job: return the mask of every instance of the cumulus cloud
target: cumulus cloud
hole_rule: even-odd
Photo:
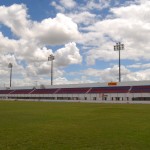
[[[26,6],[22,4],[23,5],[14,4],[8,7],[4,6],[0,6],[0,22],[2,23],[11,29],[12,32],[16,35],[20,37],[23,37],[27,35],[29,36],[31,34],[31,30],[29,29],[30,25],[30,21],[28,20],[29,16],[27,14],[27,10]]]
[[[143,59],[148,61],[150,59],[149,46],[150,27],[149,22],[150,22],[149,18],[150,11],[149,6],[150,8],[150,2],[147,0],[138,0],[125,2],[124,5],[120,5],[120,3],[115,1],[113,5],[115,7],[110,7],[112,2],[113,1],[107,1],[103,0],[97,1],[94,0],[90,1],[86,1],[83,5],[82,1],[72,13],[65,11],[66,15],[71,17],[76,22],[80,25],[79,28],[83,33],[83,37],[79,44],[86,45],[87,56],[86,61],[87,59],[87,64],[95,64],[95,60],[100,60],[109,61],[113,60],[118,59],[117,53],[113,52],[113,46],[115,42],[122,41],[125,45],[125,51],[121,52],[122,54],[122,59],[126,60],[128,59],[138,61]],[[103,19],[97,14],[90,13],[97,9],[101,10],[106,8],[109,8],[110,13]],[[57,6],[61,6],[57,2]]]
[[[136,63],[136,64],[126,66],[129,68],[138,68],[143,69],[150,68],[150,63],[144,64],[140,63]]]
[[[31,21],[27,14],[27,9],[25,5],[21,4],[22,5],[15,4],[8,7],[4,6],[0,6],[0,11],[2,12],[0,15],[0,22],[11,29],[12,33],[21,38],[17,39],[19,40],[14,39],[10,39],[6,37],[0,32],[0,40],[1,40],[0,44],[1,48],[0,51],[2,56],[4,57],[10,53],[10,54],[14,54],[16,57],[16,61],[25,61],[27,65],[37,61],[39,62],[46,61],[49,54],[53,53],[52,50],[45,47],[47,45],[54,45],[65,44],[71,41],[79,40],[81,36],[78,30],[77,24],[76,24],[68,17],[62,14],[57,14],[56,18],[51,18],[45,19],[40,22]],[[65,54],[66,55],[72,56],[67,60],[71,59],[65,65],[69,65],[69,62],[73,63],[77,63],[76,57],[80,57],[79,51],[74,42],[73,46],[68,50],[68,55],[66,50],[65,52],[64,50]],[[72,55],[71,52],[73,52],[74,53]],[[81,60],[80,58],[79,61]],[[62,63],[57,63],[60,64]]]
[[[15,35],[24,39],[29,40],[33,39],[43,44],[51,45],[56,44],[64,44],[68,42],[72,42],[73,41],[78,40],[82,37],[81,36],[78,30],[77,24],[74,23],[71,18],[68,17],[62,14],[58,14],[57,13],[56,18],[49,18],[45,19],[40,22],[38,22],[30,20],[30,19],[27,14],[27,9],[25,5],[24,5],[15,4],[8,7],[4,6],[0,6],[0,12],[1,10],[0,18],[0,22],[2,23],[11,29],[11,30]]]
[[[111,0],[106,1],[102,0],[83,1],[79,3],[73,0],[62,0],[60,1],[52,1],[51,5],[61,12],[57,14],[54,18],[46,18],[40,21],[33,21],[28,14],[28,9],[26,5],[22,4],[16,4],[9,6],[0,6],[0,24],[2,24],[10,29],[14,38],[6,37],[4,33],[0,31],[0,61],[1,59],[0,68],[0,75],[1,79],[7,78],[7,83],[9,79],[9,70],[7,66],[9,62],[13,63],[14,76],[15,80],[13,82],[17,85],[25,85],[34,84],[33,81],[37,80],[40,82],[46,83],[47,77],[49,82],[50,72],[50,62],[47,61],[47,57],[51,54],[55,55],[54,65],[55,77],[55,83],[71,83],[92,82],[92,76],[96,78],[97,81],[105,81],[118,80],[118,66],[114,66],[103,70],[98,70],[90,68],[81,72],[81,79],[77,78],[70,80],[68,80],[63,69],[70,64],[81,64],[84,57],[88,65],[94,65],[98,59],[107,62],[118,60],[118,52],[114,52],[113,47],[116,42],[120,41],[125,44],[125,50],[121,52],[121,59],[128,60],[132,60],[131,64],[126,65],[122,66],[122,81],[133,80],[149,80],[149,63],[147,63],[150,59],[150,46],[149,42],[150,36],[150,1],[146,0],[138,0],[125,2],[125,5],[120,6],[118,1],[113,3],[115,3],[112,8],[110,6]],[[106,16],[101,16],[101,13],[97,14],[97,11],[101,12],[103,9],[107,9],[110,13]],[[56,45],[60,47],[52,51],[52,47]],[[81,52],[78,47],[78,43],[83,51]],[[132,71],[132,69],[136,69],[136,71]],[[142,63],[143,59],[145,64]],[[132,64],[132,63],[136,62],[136,64]],[[4,82],[0,83],[4,85]]]
[[[137,81],[146,80],[150,80],[150,69],[143,69],[145,70],[141,70],[136,72],[130,72],[130,74],[128,74],[122,78],[126,81]]]
[[[77,78],[69,80],[67,78],[63,77],[59,77],[54,80],[54,83],[59,85],[60,84],[80,84],[89,83],[93,83],[93,80],[88,79],[86,76],[82,76],[81,78]]]
[[[56,61],[56,65],[61,66],[67,66],[69,64],[80,64],[82,61],[82,57],[79,52],[79,49],[77,48],[75,43],[68,43],[70,44],[66,44],[64,48],[58,49],[55,53],[55,57],[57,58]]]
[[[60,2],[62,6],[66,7],[67,8],[73,8],[77,5],[76,4],[75,0],[61,0]]]
[[[110,5],[111,0],[106,0],[108,1],[104,0],[100,0],[98,1],[96,0],[91,0],[93,1],[88,1],[86,7],[84,8],[92,10],[95,9],[101,10],[102,9],[109,7]]]
[[[83,11],[85,12],[79,12],[67,14],[70,18],[71,17],[73,21],[79,24],[87,25],[92,24],[96,21],[96,15],[87,11]]]
[[[150,8],[150,2],[148,1],[144,1],[146,2],[139,5],[130,5],[123,7],[118,7],[110,9],[111,13],[112,13],[109,17],[99,21],[90,26],[83,28],[86,33],[82,36],[84,36],[84,44],[89,44],[94,47],[87,53],[87,60],[89,60],[88,57],[90,57],[92,61],[91,65],[92,64],[94,64],[95,60],[98,59],[109,60],[113,60],[117,58],[117,56],[114,52],[112,58],[112,54],[113,46],[116,42],[120,41],[124,43],[125,45],[125,51],[122,51],[122,59],[140,60],[142,59],[149,60],[150,58],[149,48],[150,30],[150,22],[149,18],[150,11],[149,6]]]
[[[88,68],[88,69],[83,71],[82,73],[87,76],[91,76],[99,78],[98,79],[98,81],[104,81],[102,82],[106,81],[104,82],[114,81],[118,81],[118,66],[114,65],[116,66],[114,66],[111,68],[107,68],[103,70],[94,69],[92,68]],[[123,75],[125,75],[129,73],[129,70],[127,69],[123,66],[121,66],[122,74]]]
[[[54,1],[53,0],[50,4],[58,10],[63,13],[67,10],[69,9],[70,10],[74,8],[76,8],[77,2],[76,4],[75,0],[62,0],[58,2]]]
[[[10,61],[13,65],[13,73],[14,83],[19,85],[23,84],[22,79],[29,81],[28,85],[32,81],[30,80],[36,79],[44,82],[44,79],[47,75],[50,76],[50,65],[47,59],[50,54],[54,54],[58,59],[55,64],[55,76],[60,75],[61,77],[63,71],[59,69],[60,65],[61,67],[67,66],[71,64],[76,64],[81,63],[82,59],[79,50],[74,42],[80,39],[82,34],[78,31],[78,27],[76,23],[74,23],[72,19],[62,14],[57,14],[55,18],[48,18],[44,19],[40,22],[35,21],[31,20],[29,14],[28,16],[28,11],[27,7],[23,4],[14,4],[8,7],[4,6],[0,6],[0,12],[1,10],[0,19],[0,23],[7,27],[11,30],[12,34],[18,38],[11,39],[8,37],[4,36],[2,32],[0,32],[0,48],[1,46],[0,53],[1,53],[0,58],[1,62],[0,64],[1,68],[0,73],[1,71],[1,78],[5,78],[6,75],[9,76],[9,70],[7,66]],[[46,46],[51,46],[53,45],[61,45],[63,48],[56,50],[56,52]],[[71,8],[71,3],[67,6]],[[15,79],[16,76],[20,79]],[[7,83],[10,78],[7,79]],[[65,47],[63,47],[64,43]]]
[[[77,24],[74,23],[71,18],[64,16],[66,15],[61,14],[57,14],[56,18],[52,19],[51,18],[47,19],[44,19],[42,22],[38,23],[34,23],[33,28],[33,37],[41,42],[41,43],[49,45],[64,44],[68,42],[70,42],[78,40],[81,38],[81,35],[78,30]]]
[[[9,53],[11,53],[15,51],[18,44],[18,41],[11,39],[7,38],[9,37],[3,37],[5,36],[1,33],[3,32],[0,32],[0,42],[1,40],[0,44],[0,48],[1,46],[0,51],[1,55],[5,53],[11,52]]]
[[[118,81],[118,70],[119,70],[118,66],[115,65],[110,68],[108,68],[101,70],[91,68],[87,68],[89,69],[83,71],[82,73],[81,71],[81,74],[87,77],[89,76],[90,77],[96,77],[98,81],[103,82]],[[134,72],[130,70],[124,66],[122,64],[121,69],[121,73],[122,81],[135,81],[146,80],[150,80],[150,69],[147,69],[147,68],[140,71],[136,71]]]

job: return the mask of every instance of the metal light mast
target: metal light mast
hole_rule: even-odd
[[[119,42],[115,44],[117,45],[114,46],[114,51],[119,51],[119,82],[121,82],[121,70],[120,63],[121,65],[120,60],[120,50],[124,50],[124,44],[122,44]]]
[[[12,67],[13,67],[12,63],[9,63],[8,66],[9,69],[10,67],[10,87],[11,87],[12,75]]]
[[[48,61],[51,61],[51,85],[53,85],[53,61],[55,58],[52,54],[50,56],[49,54]]]

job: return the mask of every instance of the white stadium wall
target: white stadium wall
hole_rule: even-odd
[[[45,86],[44,85],[45,89],[41,89],[41,87],[12,87],[11,89],[1,88],[0,91],[0,99],[12,99],[17,100],[21,99],[26,100],[60,100],[87,101],[97,101],[101,102],[106,101],[110,102],[115,101],[144,101],[150,101],[150,81],[134,81],[130,82],[125,82],[117,83],[119,82],[99,83],[78,84],[65,85],[61,85]]]

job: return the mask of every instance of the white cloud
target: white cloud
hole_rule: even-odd
[[[1,70],[0,68],[1,76],[0,74],[1,79],[9,76],[8,64],[10,61],[13,65],[13,71],[14,84],[23,85],[29,85],[32,80],[36,79],[44,82],[47,76],[50,76],[50,65],[47,60],[49,55],[53,53],[57,59],[55,63],[55,78],[63,75],[63,70],[58,69],[61,65],[61,67],[67,66],[71,64],[77,64],[81,63],[82,59],[79,50],[74,42],[75,41],[80,39],[81,35],[78,30],[77,24],[72,21],[72,19],[62,14],[57,14],[55,18],[49,18],[45,19],[40,22],[32,21],[27,14],[27,9],[25,5],[14,4],[8,7],[4,6],[0,6],[0,12],[1,10],[0,18],[0,22],[5,26],[7,26],[18,39],[11,39],[4,36],[2,32],[0,32],[0,48],[1,46],[0,53],[1,53],[0,57],[1,63],[0,62]],[[55,52],[45,46],[50,45],[59,45],[66,44],[64,48],[60,48]],[[22,79],[29,83],[24,83],[21,81]],[[8,83],[9,78],[5,80]],[[0,84],[5,84],[4,82]]]
[[[150,63],[146,64],[139,63],[135,64],[126,66],[129,68],[138,68],[143,69],[150,68]]]
[[[43,20],[41,23],[34,23],[32,33],[33,31],[33,37],[43,44],[49,45],[64,44],[68,42],[70,42],[80,40],[81,36],[78,30],[77,24],[74,23],[71,18],[64,16],[66,15],[61,14],[57,14],[56,18],[52,19],[51,18]]]
[[[67,14],[68,16],[72,18],[72,20],[78,24],[82,24],[86,25],[93,24],[96,20],[96,15],[91,13],[87,11],[83,11],[85,12],[79,12]]]
[[[0,31],[0,51],[1,55],[5,53],[11,52],[10,53],[14,52],[18,43],[18,41],[11,39],[7,38],[9,37],[4,37],[2,33]]]
[[[90,77],[94,76],[92,77],[97,77],[99,78],[98,81],[104,81],[102,82],[106,81],[104,82],[114,81],[118,81],[118,66],[114,65],[116,66],[111,67],[113,68],[108,68],[101,70],[99,70],[91,68],[88,69],[83,71],[83,74],[87,76],[92,76]],[[127,75],[129,72],[129,70],[128,70],[123,66],[121,66],[122,75]]]
[[[148,61],[150,58],[150,48],[149,44],[150,34],[150,22],[149,18],[150,11],[149,6],[150,8],[150,1],[146,1],[146,2],[140,5],[133,5],[129,6],[112,8],[111,11],[112,13],[111,17],[98,21],[92,25],[87,27],[83,28],[86,33],[82,35],[84,40],[82,41],[84,45],[88,45],[90,46],[91,50],[87,53],[87,62],[89,65],[89,57],[91,61],[91,64],[95,64],[94,63],[96,59],[108,60],[112,60],[117,59],[117,56],[114,51],[112,54],[113,47],[114,43],[119,41],[123,42],[125,45],[125,50],[121,52],[122,54],[122,59],[124,59],[139,60],[144,59]],[[92,49],[91,47],[92,45],[93,47]]]
[[[87,69],[80,73],[81,74],[87,77],[89,76],[90,77],[96,77],[99,82],[103,82],[118,81],[118,66],[114,65],[116,66],[111,67],[113,68],[108,68],[101,70],[90,68]],[[134,72],[128,69],[124,66],[121,66],[121,77],[122,81],[135,81],[146,80],[150,80],[150,69],[147,69],[139,71]]]
[[[29,16],[27,14],[27,10],[26,6],[22,4],[23,5],[14,4],[8,7],[2,6],[0,6],[0,22],[2,23],[11,29],[12,32],[16,35],[20,37],[25,37],[27,35],[28,37],[31,33],[31,30],[29,29],[30,25],[30,21],[28,20]]]
[[[68,43],[70,44],[66,44],[64,48],[59,49],[55,52],[56,64],[58,66],[63,66],[61,67],[66,66],[69,64],[80,64],[82,61],[82,57],[79,52],[79,49],[77,48],[75,43]]]
[[[69,81],[64,77],[59,77],[55,79],[54,82],[56,84],[67,84]]]
[[[137,61],[136,64],[132,64],[127,66],[122,66],[122,78],[124,81],[131,80],[148,80],[150,76],[149,63],[146,62],[150,60],[150,46],[149,42],[150,36],[150,1],[146,0],[139,0],[126,2],[124,7],[117,4],[118,7],[110,8],[110,14],[102,19],[101,14],[97,14],[92,10],[100,11],[105,8],[109,8],[111,1],[99,0],[84,1],[84,3],[77,4],[77,1],[70,0],[63,0],[59,2],[53,1],[51,4],[65,14],[58,13],[55,18],[47,18],[40,21],[40,22],[31,20],[28,14],[28,8],[24,5],[15,4],[8,7],[4,6],[0,6],[0,23],[9,28],[16,39],[12,39],[4,36],[3,32],[0,32],[0,68],[0,75],[1,79],[6,79],[7,84],[9,79],[9,70],[7,66],[9,62],[13,62],[14,78],[14,84],[25,85],[34,84],[33,81],[37,80],[41,83],[46,84],[46,80],[50,81],[50,62],[46,61],[49,54],[54,54],[56,59],[54,61],[55,83],[70,83],[93,82],[92,77],[104,81],[118,80],[118,66],[114,66],[111,68],[107,68],[103,70],[98,70],[90,68],[87,70],[81,71],[81,77],[80,81],[76,76],[75,79],[69,80],[65,77],[64,67],[65,67],[71,64],[82,64],[82,56],[75,42],[79,43],[81,48],[84,49],[84,54],[86,57],[86,61],[88,65],[94,65],[97,60],[102,60],[109,63],[112,60],[118,60],[118,52],[114,52],[113,46],[116,42],[120,41],[125,44],[125,50],[121,52],[121,59],[128,60]],[[48,45],[58,45],[62,47],[54,50],[47,48]],[[129,70],[135,68],[139,70],[135,72]],[[142,60],[145,60],[144,64],[142,64]],[[83,32],[81,36],[80,31]],[[4,85],[4,82],[0,83]]]
[[[146,80],[150,80],[150,69],[147,69],[143,70],[135,72],[130,72],[130,74],[129,74],[125,76],[124,75],[124,80],[127,81],[139,81]]]
[[[108,1],[104,0],[99,0],[98,2],[95,0],[91,0],[87,2],[86,8],[91,10],[94,9],[98,9],[99,10],[109,7],[110,5],[111,0],[106,0]]]
[[[40,22],[37,22],[29,20],[29,18],[27,14],[27,8],[23,4],[21,5],[15,4],[13,5],[8,7],[2,6],[0,6],[0,12],[1,10],[0,18],[0,22],[10,28],[13,33],[13,34],[17,35],[17,36],[27,40],[31,40],[31,39],[42,44],[50,45],[59,44],[64,44],[70,42],[72,42],[76,40],[80,40],[81,36],[78,30],[77,24],[72,21],[72,19],[62,14],[57,14],[56,18],[49,18],[45,19]]]
[[[54,1],[52,1],[51,4],[54,8],[55,6],[55,10],[56,9],[63,13],[67,10],[69,9],[70,10],[76,8],[77,2],[76,4],[75,0],[62,0],[58,2]]]
[[[70,8],[70,9],[75,7],[76,5],[76,4],[75,0],[61,0],[60,2],[62,6],[64,6],[66,8]]]
[[[44,47],[41,49],[42,48],[37,48],[34,52],[33,54],[34,60],[39,61],[37,62],[42,61],[46,61],[47,60],[49,55],[52,54],[52,50],[50,49],[46,49],[48,48]]]
[[[67,78],[63,77],[59,77],[54,80],[54,83],[57,84],[78,84],[89,83],[93,83],[93,80],[89,80],[86,76],[82,76],[81,78],[77,78],[69,80]]]
[[[61,12],[65,13],[66,12],[71,11],[69,10],[73,11],[77,11],[81,12],[85,11],[100,10],[110,7],[111,0],[98,0],[100,1],[94,0],[87,0],[78,2],[74,0],[62,0],[58,2],[54,1],[51,2],[51,5]]]
[[[58,4],[54,1],[52,1],[50,5],[54,7],[56,8],[54,9],[56,9],[63,13],[64,11],[65,13],[65,8]]]

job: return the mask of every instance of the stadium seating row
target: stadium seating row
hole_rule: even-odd
[[[120,86],[115,87],[97,87],[89,88],[91,87],[79,88],[63,88],[57,89],[59,88],[49,89],[23,89],[7,90],[0,90],[0,94],[76,94],[93,93],[150,93],[150,86],[131,86],[133,87],[129,86]]]

